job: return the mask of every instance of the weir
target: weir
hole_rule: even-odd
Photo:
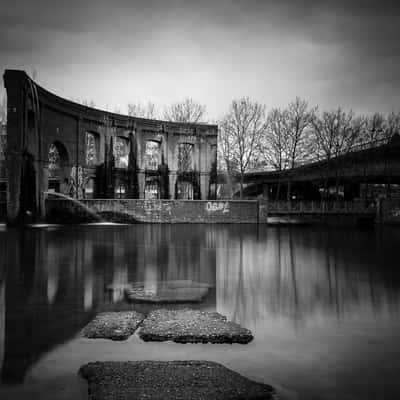
[[[50,196],[49,195],[57,197],[66,200],[70,201],[74,204],[77,205],[83,209],[90,215],[94,218],[99,222],[104,222],[103,218],[100,217],[97,212],[96,212],[80,201],[74,198],[67,195],[60,193],[46,191],[42,193],[46,196]]]

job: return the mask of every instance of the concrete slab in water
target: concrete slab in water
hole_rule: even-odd
[[[158,281],[154,283],[152,288],[146,288],[145,283],[141,282],[133,283],[125,288],[125,294],[130,301],[137,302],[160,303],[174,303],[197,302],[201,302],[205,296],[209,293],[210,285],[204,283],[191,281],[192,280],[173,280],[169,281]]]
[[[92,362],[80,367],[79,374],[89,382],[89,400],[128,399],[191,400],[209,399],[218,400],[265,400],[274,398],[275,392],[271,386],[252,381],[218,363],[203,361],[172,361],[168,362],[152,361],[124,362]]]
[[[139,324],[143,321],[144,317],[143,315],[134,311],[123,311],[121,312],[105,312],[98,315],[82,330],[82,335],[88,338],[104,338],[114,340],[125,340],[135,332]]]
[[[226,317],[216,312],[205,312],[191,309],[175,310],[160,309],[151,312],[144,321],[139,332],[139,336],[145,341],[163,341],[172,340],[179,343],[238,343],[245,344],[250,342],[253,338],[251,331],[231,321],[227,321]]]

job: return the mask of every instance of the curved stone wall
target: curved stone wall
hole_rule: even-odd
[[[25,219],[33,219],[44,214],[44,192],[54,191],[80,198],[164,198],[168,199],[183,198],[203,199],[215,198],[214,174],[216,166],[216,150],[218,129],[216,125],[178,123],[132,117],[108,112],[75,103],[51,93],[38,85],[22,70],[5,70],[4,80],[8,101],[7,156],[8,195],[7,200],[8,222],[18,222]],[[190,148],[190,163],[182,163],[182,150]],[[149,149],[155,147],[159,155],[154,156]],[[149,142],[157,144],[152,147]]]

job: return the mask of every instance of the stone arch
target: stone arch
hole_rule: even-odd
[[[60,192],[60,193],[69,194],[69,190],[71,175],[71,165],[70,165],[68,152],[66,147],[61,141],[57,140],[50,144],[48,151],[48,162],[49,178],[48,187],[49,191]]]
[[[129,147],[130,145],[129,140],[130,139],[123,136],[117,136],[115,139],[114,144],[114,148],[115,166],[118,168],[122,168],[124,169],[128,168],[129,152]]]
[[[145,169],[148,170],[157,170],[158,167],[161,162],[161,142],[157,140],[151,139],[147,140],[146,139],[145,154]]]
[[[178,144],[178,171],[182,172],[186,172],[191,171],[194,169],[194,144],[189,142],[182,142]]]

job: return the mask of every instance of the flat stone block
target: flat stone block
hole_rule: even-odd
[[[206,361],[174,361],[166,362],[154,361],[120,362],[112,361],[108,362],[92,362],[80,367],[79,374],[88,381],[89,387],[88,391],[90,400],[130,399],[141,400],[147,399],[172,400],[226,400],[266,400],[275,398],[275,390],[270,386],[252,381],[218,363]]]
[[[246,344],[250,342],[253,338],[251,331],[231,321],[227,321],[226,317],[216,312],[206,312],[188,309],[176,310],[158,309],[150,313],[144,321],[138,334],[145,341],[164,341],[171,340],[178,343],[237,343]]]
[[[88,338],[104,338],[114,340],[125,340],[135,332],[139,325],[144,319],[143,315],[134,311],[124,311],[120,312],[105,312],[98,315],[82,330],[82,335]]]
[[[133,302],[162,303],[176,303],[197,302],[201,302],[205,296],[209,293],[210,285],[204,283],[191,281],[192,280],[175,280],[173,281],[160,281],[154,282],[153,287],[149,288],[142,282],[133,283],[126,287],[125,290],[126,297]]]

